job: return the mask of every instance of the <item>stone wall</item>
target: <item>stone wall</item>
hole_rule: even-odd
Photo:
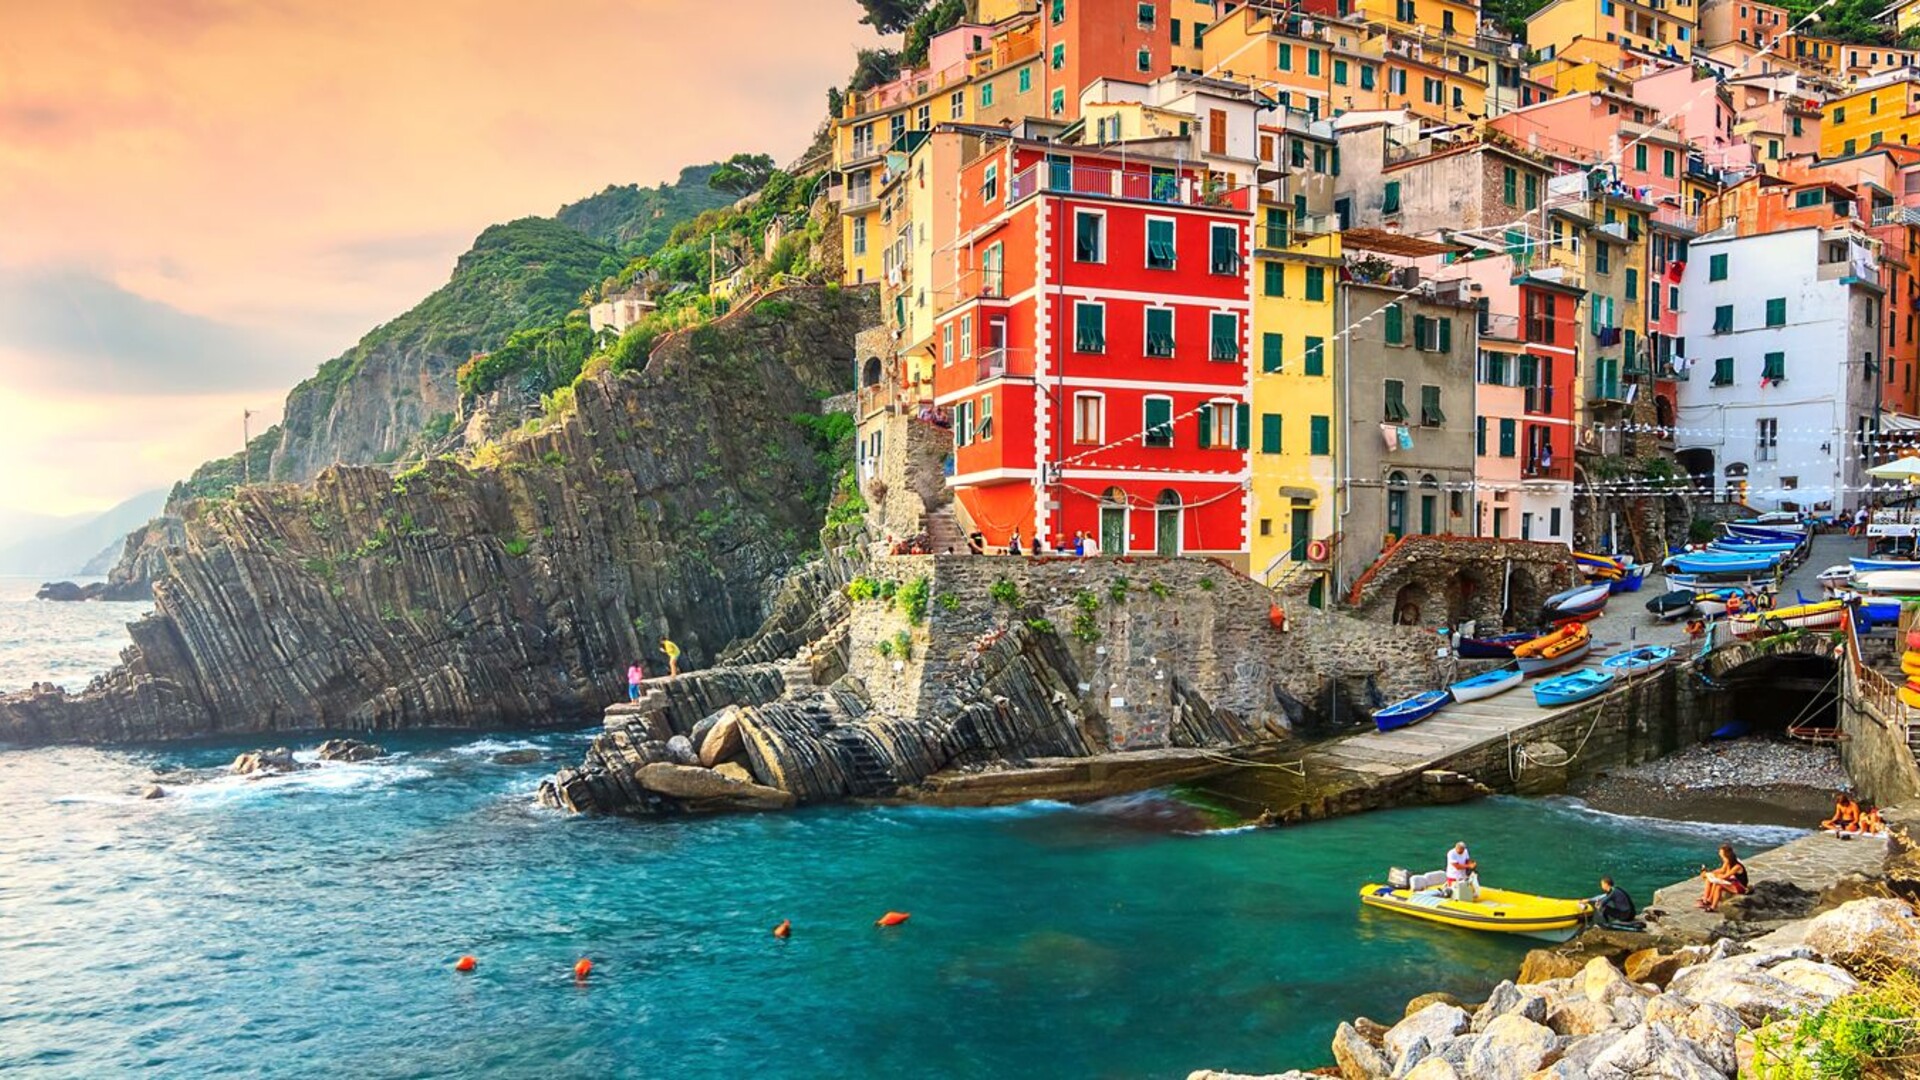
[[[1566,547],[1557,543],[1442,536],[1411,536],[1403,539],[1352,585],[1346,598],[1353,613],[1368,621],[1389,622],[1410,603],[1413,624],[1427,626],[1454,625],[1473,619],[1483,632],[1499,626],[1534,626],[1545,598],[1578,582]]]
[[[911,416],[886,413],[868,420],[863,430],[880,433],[881,453],[869,465],[862,478],[862,490],[870,506],[869,517],[875,531],[883,536],[911,537],[926,528],[929,515],[946,510],[954,501],[950,490],[946,486],[942,461],[952,448],[950,430]]]
[[[1920,766],[1907,742],[1906,729],[1912,712],[1885,692],[1871,693],[1872,675],[1842,658],[1843,690],[1840,707],[1841,761],[1862,798],[1881,805],[1900,804],[1920,795]]]

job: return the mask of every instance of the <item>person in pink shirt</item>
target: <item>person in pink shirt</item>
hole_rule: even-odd
[[[637,661],[630,665],[627,674],[630,701],[637,701],[640,696],[642,684],[644,680],[644,671],[640,663]]]

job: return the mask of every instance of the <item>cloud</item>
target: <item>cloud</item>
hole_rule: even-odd
[[[135,294],[88,272],[68,270],[49,272],[0,272],[0,340],[9,344],[12,385],[66,392],[79,387],[108,386],[121,393],[175,394],[219,390],[244,390],[282,385],[290,370],[281,345],[267,335],[191,314]]]

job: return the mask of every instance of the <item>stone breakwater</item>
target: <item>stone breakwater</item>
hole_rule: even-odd
[[[1484,1002],[1468,1005],[1441,993],[1413,998],[1400,1019],[1389,1024],[1361,1017],[1339,1025],[1330,1044],[1338,1075],[1351,1080],[1708,1080],[1755,1074],[1756,1062],[1791,1067],[1806,1048],[1780,1050],[1795,1020],[1896,971],[1920,973],[1920,914],[1904,899],[1884,894],[1889,887],[1920,893],[1913,865],[1917,860],[1901,826],[1883,874],[1869,879],[1822,881],[1834,906],[1818,914],[1765,927],[1729,923],[1714,932],[1762,933],[1743,942],[1729,935],[1691,942],[1674,936],[1593,931],[1556,950],[1533,950],[1516,978],[1496,985]],[[1201,1070],[1188,1080],[1256,1080],[1239,1074]],[[1314,1074],[1296,1071],[1265,1076],[1259,1080],[1301,1080]],[[1827,837],[1810,837],[1794,844],[1836,843]],[[1881,892],[1840,902],[1840,895]]]
[[[768,592],[814,543],[833,469],[797,416],[817,413],[819,400],[843,384],[872,296],[859,290],[792,290],[774,308],[755,308],[659,352],[642,373],[592,375],[577,386],[571,407],[531,434],[487,448],[485,466],[440,459],[396,477],[374,468],[331,468],[309,485],[250,486],[230,501],[191,503],[153,563],[154,613],[132,625],[123,664],[77,695],[45,690],[0,698],[0,743],[139,741],[239,732],[552,725],[592,715],[623,694],[625,666],[670,634],[695,668],[756,631],[768,613]]]
[[[665,682],[640,710],[617,709],[579,768],[564,770],[541,789],[543,802],[578,811],[635,813],[727,807],[731,796],[756,809],[772,800],[763,790],[703,788],[697,797],[676,796],[662,785],[684,787],[690,778],[654,766],[707,767],[692,756],[740,767],[733,779],[788,796],[797,803],[868,798],[916,798],[977,803],[1044,797],[1092,798],[1218,771],[1229,761],[1220,751],[1269,749],[1329,720],[1322,703],[1356,697],[1367,680],[1394,691],[1432,683],[1433,635],[1329,615],[1273,626],[1266,589],[1222,566],[1196,559],[1017,559],[958,556],[877,557],[818,600],[825,631],[791,657],[772,663],[734,663]],[[711,755],[699,737],[722,723],[740,732],[738,749]]]

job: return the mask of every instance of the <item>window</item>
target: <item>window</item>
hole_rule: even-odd
[[[1282,415],[1272,413],[1263,413],[1261,417],[1261,439],[1260,452],[1267,454],[1282,454]]]
[[[1307,73],[1312,76],[1317,76],[1321,74],[1322,67],[1321,54],[1317,49],[1308,49],[1306,53]]]
[[[1156,24],[1156,12],[1154,3],[1139,3],[1138,8],[1138,24],[1141,29],[1153,29]]]
[[[1761,418],[1757,420],[1755,458],[1756,462],[1777,460],[1778,422],[1776,418]]]
[[[925,131],[931,128],[931,106],[927,104],[921,104],[916,111],[916,126],[918,130]]]
[[[1096,354],[1105,353],[1105,306],[1098,303],[1076,302],[1075,307],[1075,352]]]
[[[1239,317],[1232,312],[1212,312],[1210,316],[1210,359],[1217,361],[1236,362],[1240,360],[1239,330]]]
[[[854,255],[864,255],[867,251],[867,220],[863,217],[854,217],[852,231],[852,247]]]
[[[1611,255],[1607,242],[1603,241],[1594,245],[1595,259],[1595,268],[1597,273],[1604,274],[1610,273],[1610,263]]]
[[[1192,43],[1195,48],[1202,46],[1206,29],[1208,24],[1196,22],[1193,27]]]
[[[1359,71],[1360,87],[1364,90],[1371,90],[1375,88],[1376,82],[1375,69],[1369,65],[1361,64]]]
[[[1267,332],[1262,334],[1261,355],[1261,369],[1263,373],[1277,373],[1283,371],[1283,334]]]
[[[991,441],[993,433],[993,395],[985,394],[980,398],[978,408],[978,436],[981,441]]]
[[[1404,399],[1404,385],[1402,381],[1389,379],[1384,382],[1384,417],[1388,422],[1401,423],[1407,421],[1408,415]]]
[[[1406,95],[1406,71],[1402,68],[1388,68],[1388,90],[1389,94]]]
[[[981,269],[982,279],[982,294],[989,297],[1005,297],[1004,264],[1004,245],[999,241],[985,248],[982,257]]]
[[[1667,307],[1670,312],[1677,312],[1680,307],[1680,292],[1678,286],[1668,286],[1668,292]]]
[[[1518,174],[1515,168],[1508,166],[1503,168],[1502,194],[1504,202],[1510,206],[1518,206],[1517,190],[1518,182]]]
[[[1097,393],[1076,393],[1074,400],[1074,443],[1084,445],[1097,445],[1104,442],[1104,396]]]
[[[1179,19],[1170,19],[1171,37],[1171,43],[1175,46],[1180,46],[1182,42],[1182,21]]]
[[[1172,308],[1162,307],[1148,307],[1145,313],[1145,350],[1148,357],[1169,358],[1174,355],[1175,348],[1174,325],[1174,312]]]
[[[1733,332],[1734,310],[1732,305],[1720,305],[1715,307],[1715,313],[1713,325],[1713,333],[1719,334]]]
[[[1663,163],[1662,172],[1665,177],[1676,177],[1676,155],[1672,149],[1664,149],[1663,154]]]
[[[1480,456],[1485,456],[1487,452],[1487,416],[1481,415],[1475,417],[1475,455]]]
[[[1216,274],[1238,274],[1240,269],[1240,257],[1237,226],[1227,225],[1212,225],[1210,233],[1211,245],[1210,270]]]
[[[964,117],[965,111],[965,98],[964,91],[954,91],[950,96],[950,119],[958,121]]]
[[[1629,300],[1636,300],[1638,296],[1638,270],[1629,266],[1625,271],[1625,298]]]
[[[949,323],[942,328],[942,367],[951,366],[954,356],[954,326]]]
[[[1305,269],[1305,300],[1317,302],[1325,300],[1325,267],[1311,266]]]
[[[1142,48],[1137,51],[1136,58],[1137,69],[1141,72],[1150,72],[1152,69],[1152,61],[1150,49]]]
[[[1634,146],[1635,169],[1644,172],[1648,166],[1648,148],[1643,142]]]
[[[1444,103],[1443,85],[1441,81],[1430,77],[1423,77],[1423,101],[1430,104],[1440,105]]]
[[[1507,458],[1515,457],[1517,453],[1516,442],[1517,422],[1511,418],[1504,418],[1500,420],[1498,453],[1500,457]]]
[[[1309,453],[1316,456],[1325,456],[1330,454],[1330,417],[1323,415],[1310,416],[1309,445]]]
[[[1066,51],[1065,43],[1055,43],[1052,48],[1050,61],[1052,69],[1057,70],[1063,69],[1065,65]]]
[[[1392,345],[1401,345],[1405,343],[1403,310],[1397,302],[1387,305],[1384,311],[1384,338],[1386,343]]]
[[[1723,357],[1715,360],[1714,372],[1711,382],[1711,386],[1720,387],[1732,385],[1734,374],[1734,361],[1732,357]]]
[[[1783,352],[1769,352],[1764,355],[1762,376],[1763,380],[1775,382],[1784,381],[1785,374],[1784,370],[1785,356]]]
[[[1400,212],[1401,182],[1397,181],[1389,181],[1384,186],[1384,193],[1381,212],[1390,214]]]
[[[1348,71],[1348,64],[1345,60],[1336,58],[1333,62],[1333,80],[1336,85],[1348,85],[1349,80]]]
[[[1062,23],[1065,18],[1065,0],[1050,0],[1050,21],[1056,25]]]
[[[1413,23],[1416,18],[1416,11],[1415,0],[1395,0],[1397,20],[1404,23]]]
[[[1539,191],[1539,177],[1533,174],[1529,174],[1524,177],[1524,184],[1525,198],[1524,205],[1527,210],[1538,209]]]
[[[1786,302],[1785,297],[1771,298],[1766,301],[1766,317],[1765,326],[1770,327],[1777,327],[1784,326],[1786,322]]]
[[[1215,109],[1209,111],[1207,126],[1210,153],[1217,156],[1225,156],[1228,152],[1228,118],[1225,110]]]
[[[1423,385],[1421,389],[1421,422],[1423,426],[1439,426],[1445,423],[1446,417],[1441,409],[1440,400],[1441,387],[1435,385]]]
[[[979,88],[979,106],[984,109],[992,106],[994,102],[994,87],[992,82],[983,82]]]
[[[1414,322],[1414,346],[1417,350],[1432,352],[1451,352],[1451,318],[1443,317],[1436,318],[1416,314]]]
[[[1794,204],[1795,208],[1811,208],[1820,206],[1824,200],[1823,190],[1816,188],[1810,188],[1795,193]]]
[[[961,359],[971,359],[973,355],[973,319],[971,315],[961,317],[960,324],[960,338],[959,351]]]
[[[1324,339],[1316,336],[1305,336],[1305,347],[1303,361],[1304,374],[1308,376],[1323,376],[1325,372],[1325,360]]]
[[[1146,234],[1147,240],[1147,267],[1151,269],[1172,270],[1176,261],[1175,223],[1172,219],[1150,218],[1147,222]]]
[[[984,168],[981,192],[981,200],[988,203],[997,201],[998,191],[998,164],[989,164]]]
[[[1217,449],[1247,449],[1250,435],[1246,404],[1227,401],[1214,401],[1203,405],[1198,412],[1199,442],[1202,447]]]
[[[1100,263],[1105,261],[1105,214],[1082,210],[1075,213],[1075,262]]]
[[[1273,261],[1269,261],[1263,264],[1263,294],[1270,297],[1283,297],[1285,293],[1284,287],[1285,277],[1283,264]]]
[[[1144,399],[1143,445],[1153,448],[1169,448],[1173,446],[1173,417],[1172,400],[1166,397],[1150,396]]]
[[[1276,68],[1281,71],[1292,71],[1292,44],[1281,43],[1276,48]]]
[[[1018,72],[1017,81],[1018,91],[1023,94],[1032,91],[1032,67],[1025,67]]]

